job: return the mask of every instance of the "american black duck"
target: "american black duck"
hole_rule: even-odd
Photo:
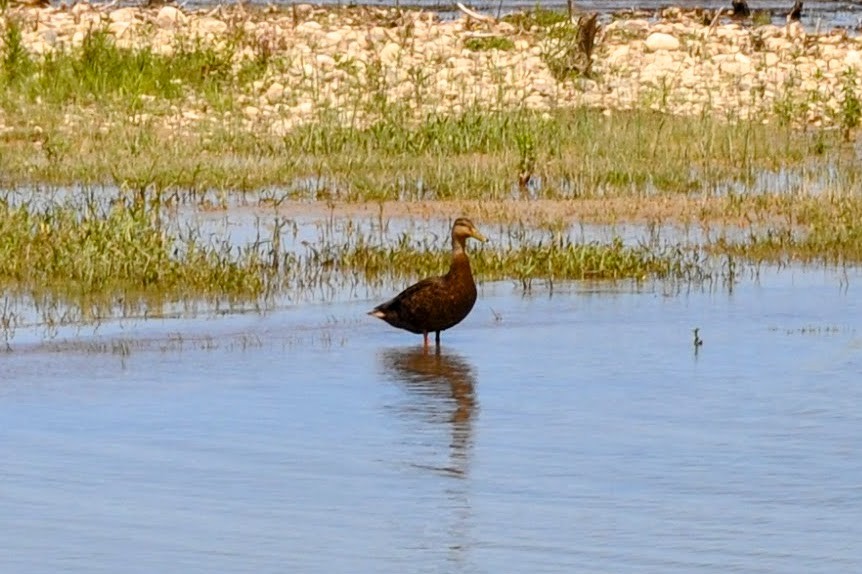
[[[487,241],[468,218],[457,218],[453,225],[452,232],[452,260],[448,273],[442,276],[425,279],[409,287],[392,299],[374,308],[369,314],[384,320],[392,326],[423,335],[424,345],[428,347],[428,333],[435,332],[435,345],[440,346],[440,332],[452,327],[462,321],[469,313],[473,307],[477,296],[476,288],[465,246],[467,238],[471,237],[480,241]]]

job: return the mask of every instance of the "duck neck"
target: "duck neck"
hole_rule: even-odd
[[[471,277],[472,273],[469,259],[467,255],[465,246],[466,240],[460,237],[453,237],[452,242],[452,260],[449,271],[449,277],[460,276],[466,276]]]
[[[466,250],[465,246],[466,240],[465,238],[453,235],[452,240],[452,251],[453,257],[460,255],[466,255]]]

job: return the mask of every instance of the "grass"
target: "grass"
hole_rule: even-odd
[[[371,284],[443,272],[448,265],[448,248],[404,235],[391,244],[349,225],[336,233],[330,230],[304,247],[286,248],[297,228],[277,216],[271,229],[247,244],[233,244],[227,239],[207,239],[192,221],[179,219],[158,194],[120,194],[110,197],[89,192],[85,198],[45,204],[39,202],[17,203],[8,197],[0,202],[0,291],[50,297],[73,305],[88,301],[162,301],[195,300],[261,301],[276,293],[297,294],[307,290],[334,289],[361,278]],[[505,240],[474,253],[476,272],[485,280],[514,279],[528,289],[534,279],[643,279],[652,277],[694,280],[701,269],[683,251],[627,246],[617,239],[608,243],[577,243],[557,230],[539,235],[528,233],[522,225],[508,225]]]
[[[8,195],[0,204],[0,288],[7,301],[0,313],[0,330],[8,339],[22,323],[8,297],[33,300],[48,329],[63,322],[86,323],[121,314],[128,316],[156,313],[165,306],[180,301],[265,307],[284,297],[290,300],[342,296],[372,287],[393,291],[419,278],[445,272],[450,256],[443,222],[439,232],[390,234],[386,220],[369,229],[343,214],[324,217],[316,239],[298,242],[298,224],[273,212],[258,219],[257,237],[241,244],[222,237],[208,237],[196,221],[180,217],[162,192],[125,193],[109,196],[88,192],[75,199],[54,203],[34,199],[25,204]],[[658,227],[646,226],[642,242],[627,243],[616,237],[603,241],[576,239],[577,230],[564,221],[530,219],[491,224],[492,205],[479,221],[491,242],[471,249],[472,268],[480,281],[511,280],[528,292],[539,282],[544,289],[571,280],[634,281],[661,280],[671,285],[712,283],[732,284],[748,264],[800,262],[839,265],[862,263],[862,199],[852,196],[833,196],[796,201],[784,221],[763,214],[773,213],[771,205],[732,200],[725,206],[755,218],[748,234],[709,233],[701,244],[691,244]],[[210,198],[201,198],[200,207],[209,205]]]
[[[326,197],[354,201],[405,199],[496,199],[509,197],[518,189],[519,176],[529,167],[532,196],[553,199],[665,193],[714,193],[737,188],[759,189],[758,173],[779,172],[811,181],[832,177],[837,167],[850,186],[859,181],[859,167],[848,157],[849,149],[837,132],[798,133],[787,126],[767,126],[751,123],[730,124],[707,118],[677,118],[640,110],[607,116],[587,109],[560,110],[549,114],[528,111],[494,112],[472,109],[455,116],[432,115],[412,122],[403,110],[390,109],[386,116],[366,126],[345,126],[336,118],[323,113],[317,122],[297,127],[283,136],[252,130],[236,117],[199,125],[191,131],[173,130],[152,118],[130,123],[128,112],[85,110],[72,125],[63,109],[24,105],[22,114],[7,115],[7,131],[0,133],[0,185],[13,187],[20,184],[154,186],[160,189],[212,189],[253,190],[276,186],[294,191],[296,197],[308,198],[308,190],[301,182],[328,181]]]
[[[233,57],[239,45],[230,42],[220,47],[199,42],[178,42],[171,55],[155,53],[150,47],[135,49],[118,47],[106,30],[97,29],[88,31],[78,49],[48,52],[43,58],[37,59],[30,55],[23,46],[20,24],[10,18],[5,30],[0,91],[3,107],[32,104],[62,107],[98,104],[118,106],[122,109],[140,109],[142,97],[167,101],[175,101],[192,93],[200,95],[211,105],[220,107],[226,92],[234,90],[237,86],[249,84],[262,77],[266,65],[255,58],[236,65]]]
[[[508,38],[500,36],[485,36],[480,37],[471,37],[464,40],[464,45],[468,50],[475,51],[486,51],[493,50],[508,51],[513,50],[515,46],[513,41]]]
[[[566,234],[552,233],[545,235],[525,234],[515,226],[510,226],[504,242],[474,250],[470,255],[474,273],[485,281],[510,279],[517,282],[525,290],[529,290],[535,280],[550,282],[570,280],[633,280],[660,279],[683,281],[700,281],[707,274],[696,253],[679,249],[643,245],[635,246],[626,245],[618,238],[606,243],[574,241]],[[381,244],[361,234],[327,244],[310,252],[304,264],[311,267],[346,276],[359,276],[370,285],[401,278],[403,282],[444,273],[448,267],[451,256],[449,249],[431,246],[426,240],[414,240],[406,233],[390,244]]]
[[[535,280],[658,278],[697,281],[710,273],[699,249],[675,245],[578,242],[565,233],[518,235],[519,224],[541,199],[568,210],[573,221],[590,219],[581,209],[588,204],[602,223],[635,218],[654,225],[681,218],[707,228],[717,220],[736,226],[733,234],[710,233],[705,246],[713,256],[755,261],[862,262],[862,173],[850,142],[862,118],[855,73],[845,72],[833,129],[795,130],[793,122],[809,105],[788,93],[775,104],[782,122],[726,121],[709,116],[675,117],[643,109],[608,113],[578,107],[536,111],[498,99],[493,105],[458,99],[439,111],[425,111],[423,82],[434,81],[426,70],[411,68],[414,90],[402,99],[389,96],[392,71],[373,58],[361,65],[347,57],[333,59],[349,92],[347,101],[324,105],[326,84],[313,72],[284,87],[284,120],[293,120],[291,92],[311,89],[316,98],[308,118],[286,130],[271,130],[273,115],[254,121],[244,111],[259,108],[269,81],[288,66],[281,46],[244,36],[239,25],[220,46],[178,40],[170,55],[118,46],[105,31],[90,30],[79,47],[37,58],[25,51],[21,25],[7,17],[0,53],[0,187],[113,186],[125,192],[103,201],[87,195],[76,204],[45,207],[6,200],[0,204],[0,287],[77,301],[97,296],[107,300],[224,298],[254,302],[273,293],[328,288],[352,282],[402,281],[442,272],[448,260],[447,247],[404,237],[393,245],[359,235],[323,237],[304,252],[283,250],[280,227],[245,246],[205,240],[197,228],[178,233],[170,203],[194,196],[270,189],[274,204],[291,199],[336,202],[474,201],[481,221],[505,221],[507,241],[476,251],[473,266],[483,280],[512,279],[528,290]],[[564,14],[539,9],[507,19],[523,33],[539,34],[547,64],[560,80],[569,77],[583,66],[579,28]],[[463,46],[473,51],[512,50],[512,40],[498,36],[469,38]],[[675,197],[684,199],[686,214],[673,213]]]
[[[211,245],[194,232],[183,235],[171,233],[162,223],[158,210],[142,202],[120,196],[107,201],[90,196],[80,204],[54,205],[43,207],[26,203],[15,205],[8,199],[0,201],[0,281],[5,289],[15,292],[46,293],[63,300],[77,302],[93,298],[105,300],[155,296],[167,300],[184,298],[201,299],[213,298],[246,299],[260,296],[265,289],[268,265],[257,250],[236,248],[223,244]]]
[[[768,225],[765,230],[755,229],[742,239],[732,240],[724,236],[718,238],[709,249],[716,253],[728,254],[757,262],[790,262],[817,263],[831,265],[862,264],[862,202],[858,196],[838,195],[828,195],[815,201],[809,200],[796,208],[795,217],[779,224]]]
[[[534,9],[509,15],[503,20],[524,32],[529,32],[537,35],[543,48],[542,57],[554,77],[561,81],[589,75],[591,67],[590,60],[593,50],[595,37],[597,30],[595,18],[583,17],[576,22],[572,21],[567,13],[538,7]]]
[[[606,114],[578,107],[534,112],[501,100],[491,105],[469,101],[448,102],[442,111],[421,113],[427,72],[412,68],[416,86],[409,96],[392,99],[383,62],[372,58],[363,65],[339,55],[336,64],[348,94],[345,102],[324,104],[325,83],[313,73],[286,87],[285,106],[304,89],[318,97],[308,120],[287,130],[273,131],[273,115],[255,121],[245,116],[245,109],[258,110],[268,80],[289,65],[275,39],[250,37],[235,22],[222,46],[178,39],[171,55],[119,47],[104,30],[90,30],[79,47],[37,59],[23,50],[21,25],[7,17],[0,73],[0,185],[110,185],[167,190],[252,190],[275,187],[287,189],[297,198],[361,200],[502,199],[520,193],[532,198],[560,199],[686,193],[714,194],[742,188],[762,193],[759,173],[780,172],[813,183],[841,172],[842,184],[853,188],[859,180],[858,162],[848,160],[848,146],[835,131],[813,130],[802,134],[791,126],[802,104],[790,97],[779,106],[787,124],[762,126],[759,122],[728,122],[705,115],[688,119],[642,110]],[[570,56],[579,49],[577,26],[562,13],[538,9],[506,18],[521,31],[541,30]],[[859,124],[860,110],[854,74],[845,75],[843,105],[836,118],[847,140]],[[475,50],[507,48],[506,37],[468,39]],[[288,106],[280,119],[293,123],[297,114]]]

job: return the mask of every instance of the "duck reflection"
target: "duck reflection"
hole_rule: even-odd
[[[445,467],[430,467],[461,478],[468,472],[469,452],[472,446],[472,427],[477,407],[475,392],[476,380],[474,369],[464,358],[450,352],[437,351],[430,353],[421,348],[390,349],[383,353],[382,359],[386,375],[408,391],[408,401],[401,407],[405,414],[418,415],[427,422],[448,426],[451,437],[449,448],[449,465]]]

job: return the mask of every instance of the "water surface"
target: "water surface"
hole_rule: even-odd
[[[862,459],[859,454],[862,353],[858,273],[790,270],[742,282],[730,293],[576,284],[524,297],[507,282],[483,285],[475,311],[462,325],[444,334],[441,354],[423,354],[420,339],[362,314],[376,301],[296,305],[258,314],[115,324],[68,340],[23,344],[0,358],[0,571],[5,573],[78,572],[499,572],[503,571],[850,572],[861,569]],[[691,331],[698,326],[704,343],[695,354]]]

